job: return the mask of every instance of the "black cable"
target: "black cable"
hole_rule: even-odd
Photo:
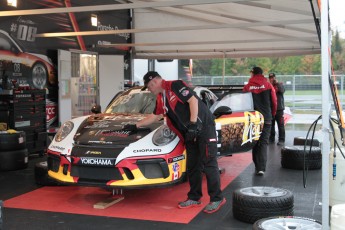
[[[306,163],[306,149],[308,137],[311,129],[313,128],[313,131],[311,140],[310,145],[309,154],[311,154],[315,132],[318,121],[322,118],[322,115],[320,115],[310,126],[306,136],[306,140],[304,144],[304,148],[303,167],[303,185],[305,189],[306,187],[307,177],[308,171],[309,169],[307,164]]]

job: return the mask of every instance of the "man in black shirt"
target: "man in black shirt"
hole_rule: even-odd
[[[151,92],[157,96],[155,111],[135,125],[126,125],[123,129],[135,130],[140,127],[146,126],[159,119],[163,115],[168,125],[185,143],[187,155],[187,170],[189,179],[190,189],[187,200],[179,203],[178,207],[182,209],[189,208],[201,205],[203,172],[206,174],[208,193],[210,197],[210,203],[205,207],[204,212],[211,213],[218,211],[220,207],[226,203],[226,199],[223,196],[220,186],[220,175],[217,160],[217,139],[214,119],[213,115],[199,97],[181,80],[171,81],[165,81],[157,72],[149,71],[143,78],[145,84],[144,89],[148,88]]]

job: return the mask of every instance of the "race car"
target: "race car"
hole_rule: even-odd
[[[184,142],[161,121],[140,129],[134,133],[122,130],[125,124],[134,124],[154,111],[156,97],[148,91],[142,91],[142,87],[135,87],[120,93],[114,98],[103,113],[94,114],[73,119],[66,122],[61,126],[48,148],[48,175],[59,182],[81,185],[107,187],[119,189],[162,187],[179,183],[185,181],[187,160]],[[194,91],[209,107],[214,114],[218,136],[218,146],[219,156],[249,151],[258,140],[263,126],[263,116],[258,112],[253,110],[252,97],[250,93],[236,93],[228,95],[219,100],[213,92],[204,87],[195,87]]]
[[[11,82],[11,80],[16,80],[19,85],[28,85],[33,88],[40,89],[44,89],[57,84],[57,77],[56,70],[50,58],[44,55],[40,54],[26,52],[22,46],[19,41],[11,36],[6,31],[0,30],[0,60],[1,66],[0,70],[5,72],[3,73],[8,76],[8,81]]]

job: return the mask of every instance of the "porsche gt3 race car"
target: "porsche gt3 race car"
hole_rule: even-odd
[[[154,111],[156,97],[148,91],[142,91],[140,87],[134,87],[115,97],[103,113],[95,114],[76,118],[66,122],[62,125],[48,148],[48,175],[59,182],[81,185],[107,187],[123,189],[155,187],[162,187],[185,181],[186,175],[186,163],[187,159],[184,144],[179,137],[160,121],[144,128],[140,128],[135,134],[122,129],[125,124],[135,123]],[[258,112],[253,110],[252,98],[250,93],[236,93],[227,95],[218,101],[217,96],[211,91],[204,87],[195,87],[194,90],[197,94],[210,108],[215,115],[218,135],[218,145],[219,155],[227,155],[250,150],[259,138],[263,124],[263,116]]]

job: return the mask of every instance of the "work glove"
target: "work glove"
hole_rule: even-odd
[[[187,132],[185,136],[186,143],[187,142],[195,142],[198,134],[198,127],[196,123],[190,123],[187,127]]]
[[[126,124],[125,126],[124,124],[123,130],[125,131],[129,131],[134,133],[137,132],[138,129],[137,128],[136,124]]]

